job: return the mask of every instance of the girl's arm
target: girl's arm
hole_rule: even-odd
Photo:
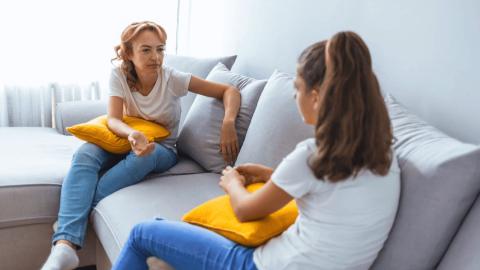
[[[244,177],[231,167],[227,167],[222,173],[223,175],[219,184],[230,196],[231,205],[237,218],[240,222],[250,221],[262,218],[280,209],[293,199],[290,195],[276,185],[271,181],[267,181],[265,185],[255,192],[249,193],[244,186],[245,181]]]
[[[111,96],[109,100],[108,106],[107,123],[109,129],[118,136],[129,140],[132,149],[137,156],[143,156],[149,154],[154,148],[154,143],[149,143],[147,139],[144,134],[132,128],[126,124],[122,121],[123,117],[123,99],[119,97],[115,96]]]
[[[231,164],[235,161],[239,151],[238,139],[235,127],[235,120],[239,110],[241,99],[240,93],[238,89],[232,86],[204,80],[192,75],[189,86],[189,90],[195,93],[216,98],[223,101],[225,109],[225,113],[223,121],[221,133],[220,148],[224,160]]]

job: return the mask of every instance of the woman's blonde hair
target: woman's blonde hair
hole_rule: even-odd
[[[113,48],[115,49],[116,57],[111,60],[117,60],[121,62],[121,68],[125,75],[127,79],[127,83],[131,90],[134,87],[138,80],[138,76],[135,69],[133,62],[129,60],[129,56],[131,56],[133,47],[132,46],[132,42],[141,32],[146,31],[151,31],[157,34],[161,40],[161,41],[165,43],[167,38],[167,35],[164,29],[159,25],[153,22],[149,21],[144,21],[140,22],[136,22],[132,23],[124,29],[121,35],[121,43]]]

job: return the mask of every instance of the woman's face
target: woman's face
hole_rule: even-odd
[[[311,125],[315,125],[317,120],[318,112],[318,93],[316,89],[307,89],[307,85],[306,85],[304,80],[298,73],[294,81],[295,93],[295,97],[298,109],[302,117],[303,121],[307,124]]]
[[[152,31],[147,30],[140,33],[132,42],[132,52],[129,58],[133,63],[135,67],[137,74],[141,73],[142,74],[157,73],[162,66],[164,54],[165,44],[156,33]]]

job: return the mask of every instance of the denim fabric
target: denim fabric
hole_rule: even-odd
[[[174,221],[161,220],[150,221],[138,224],[133,228],[125,245],[112,269],[119,270],[126,269],[124,270],[148,269],[146,259],[151,256],[159,258],[168,264],[176,270],[226,270],[230,269],[235,270],[255,270],[257,269],[253,261],[253,255],[254,249],[245,247],[235,243],[213,232],[203,228],[186,223]]]
[[[116,191],[125,187],[138,183],[150,172],[162,172],[167,170],[176,164],[177,160],[176,154],[171,150],[160,144],[156,143],[153,152],[146,156],[138,157],[131,151],[127,154],[120,155],[110,153],[91,143],[84,143],[76,152],[73,156],[71,167],[63,183],[61,192],[59,213],[58,218],[58,228],[53,237],[53,243],[59,240],[67,240],[75,244],[80,248],[83,246],[89,214],[92,208],[102,199]]]

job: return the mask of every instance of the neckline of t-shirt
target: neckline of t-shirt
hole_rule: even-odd
[[[148,94],[146,95],[141,94],[138,90],[133,92],[132,93],[132,94],[136,93],[135,95],[138,97],[145,99],[146,99],[150,98],[153,94],[151,93],[158,91],[158,88],[162,89],[165,79],[166,79],[164,75],[165,73],[165,72],[162,67],[162,70],[157,78],[157,79],[154,85]]]

